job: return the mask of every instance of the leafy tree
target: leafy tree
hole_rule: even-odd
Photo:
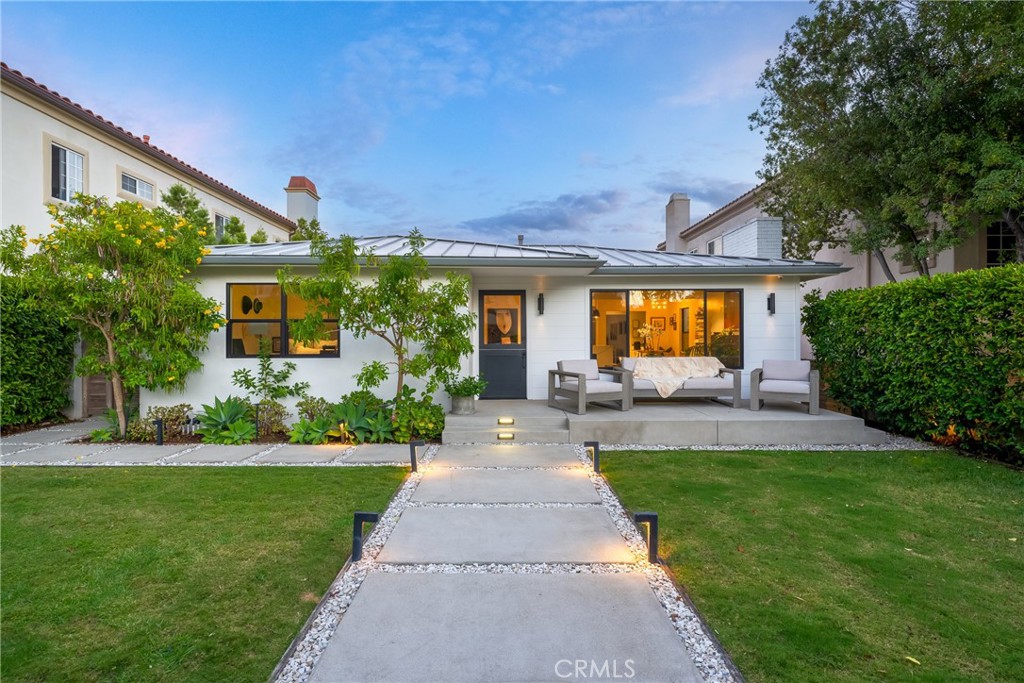
[[[295,232],[290,236],[290,241],[306,241],[323,240],[328,238],[326,231],[320,225],[318,219],[313,219],[310,221],[300,217],[296,222],[298,226]]]
[[[200,236],[205,237],[212,229],[213,225],[208,210],[204,208],[193,190],[177,182],[170,187],[166,193],[161,193],[161,201],[167,209],[175,215],[183,219],[198,230],[203,232]]]
[[[255,244],[262,244],[268,242],[268,236],[264,229],[261,228],[256,231],[253,234],[250,238],[250,243]]]
[[[210,333],[225,323],[214,300],[200,296],[195,279],[188,278],[207,252],[202,241],[203,230],[165,209],[146,210],[139,203],[123,202],[110,206],[104,198],[76,194],[75,203],[47,208],[54,221],[52,233],[31,241],[39,246],[37,253],[27,254],[22,229],[16,226],[0,232],[0,256],[5,267],[20,278],[64,318],[74,324],[86,345],[75,369],[79,375],[103,374],[111,381],[120,434],[127,428],[126,395],[140,387],[169,390],[183,388],[185,377],[203,367],[196,354],[207,348]]]
[[[378,387],[394,373],[396,381],[395,401],[401,401],[407,376],[425,379],[427,392],[432,392],[457,373],[462,358],[473,351],[470,335],[475,319],[468,311],[469,281],[465,276],[447,273],[443,281],[428,282],[431,272],[421,251],[426,241],[415,229],[408,237],[406,254],[378,258],[372,251],[360,254],[354,238],[347,236],[336,239],[312,241],[312,253],[319,261],[319,274],[309,277],[295,275],[289,267],[279,272],[279,281],[288,293],[300,296],[311,304],[306,319],[290,325],[290,332],[302,342],[311,342],[322,337],[324,331],[323,318],[338,318],[341,328],[348,330],[358,339],[374,336],[384,340],[392,349],[394,360],[387,363],[376,361],[365,363],[357,379],[362,388]],[[360,276],[361,262],[374,271],[375,277],[370,281]]]
[[[236,216],[231,216],[223,228],[223,232],[217,244],[244,244],[248,242],[245,231],[244,223]]]
[[[765,92],[759,110],[751,116],[752,127],[762,130],[768,149],[760,175],[766,181],[761,200],[767,209],[785,220],[787,252],[807,258],[824,245],[848,245],[855,253],[872,251],[889,273],[882,250],[894,246],[898,258],[914,263],[921,274],[928,275],[927,258],[965,240],[977,227],[998,218],[1009,222],[1018,236],[1019,256],[1024,261],[1024,106],[1024,3],[950,3],[821,1],[814,16],[800,18],[757,83]]]

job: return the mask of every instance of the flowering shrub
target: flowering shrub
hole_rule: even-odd
[[[111,381],[121,434],[126,430],[125,395],[136,388],[179,389],[188,375],[202,367],[196,354],[207,347],[209,335],[225,322],[215,301],[199,295],[195,280],[188,277],[209,251],[203,245],[207,230],[164,208],[148,210],[138,203],[120,202],[112,205],[104,198],[76,194],[74,203],[49,206],[52,232],[31,241],[39,250],[28,254],[22,230],[16,226],[0,231],[0,262],[42,298],[57,315],[73,324],[85,342],[85,350],[75,369],[80,375],[103,374]]]

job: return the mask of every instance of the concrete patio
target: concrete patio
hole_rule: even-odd
[[[739,409],[715,401],[694,399],[682,401],[638,401],[630,412],[591,403],[583,416],[550,407],[543,400],[493,400],[476,402],[476,414],[470,416],[448,415],[442,440],[445,444],[497,442],[499,434],[512,434],[512,442],[577,443],[594,440],[606,444],[697,446],[708,445],[840,445],[885,443],[884,432],[867,427],[862,419],[822,409],[820,415],[810,415],[798,404],[768,403],[759,411],[749,411],[746,401]],[[498,417],[514,419],[513,425],[497,425]]]

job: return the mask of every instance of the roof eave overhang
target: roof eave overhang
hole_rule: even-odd
[[[825,267],[818,266],[789,266],[785,267],[755,266],[741,266],[659,267],[600,267],[593,274],[597,276],[651,275],[686,275],[690,276],[723,275],[756,276],[767,275],[813,277],[825,277],[849,271],[851,267]]]

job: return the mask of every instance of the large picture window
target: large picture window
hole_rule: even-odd
[[[299,297],[286,295],[279,284],[229,284],[228,289],[227,324],[228,336],[227,357],[258,357],[261,343],[269,344],[272,355],[291,357],[336,357],[340,355],[338,320],[325,319],[326,335],[312,344],[304,344],[289,337],[289,322],[305,318],[309,304]]]
[[[622,357],[653,356],[660,357],[715,356],[728,368],[742,368],[742,292],[738,290],[623,290],[591,292],[591,333],[592,355],[602,367],[617,365]]]

